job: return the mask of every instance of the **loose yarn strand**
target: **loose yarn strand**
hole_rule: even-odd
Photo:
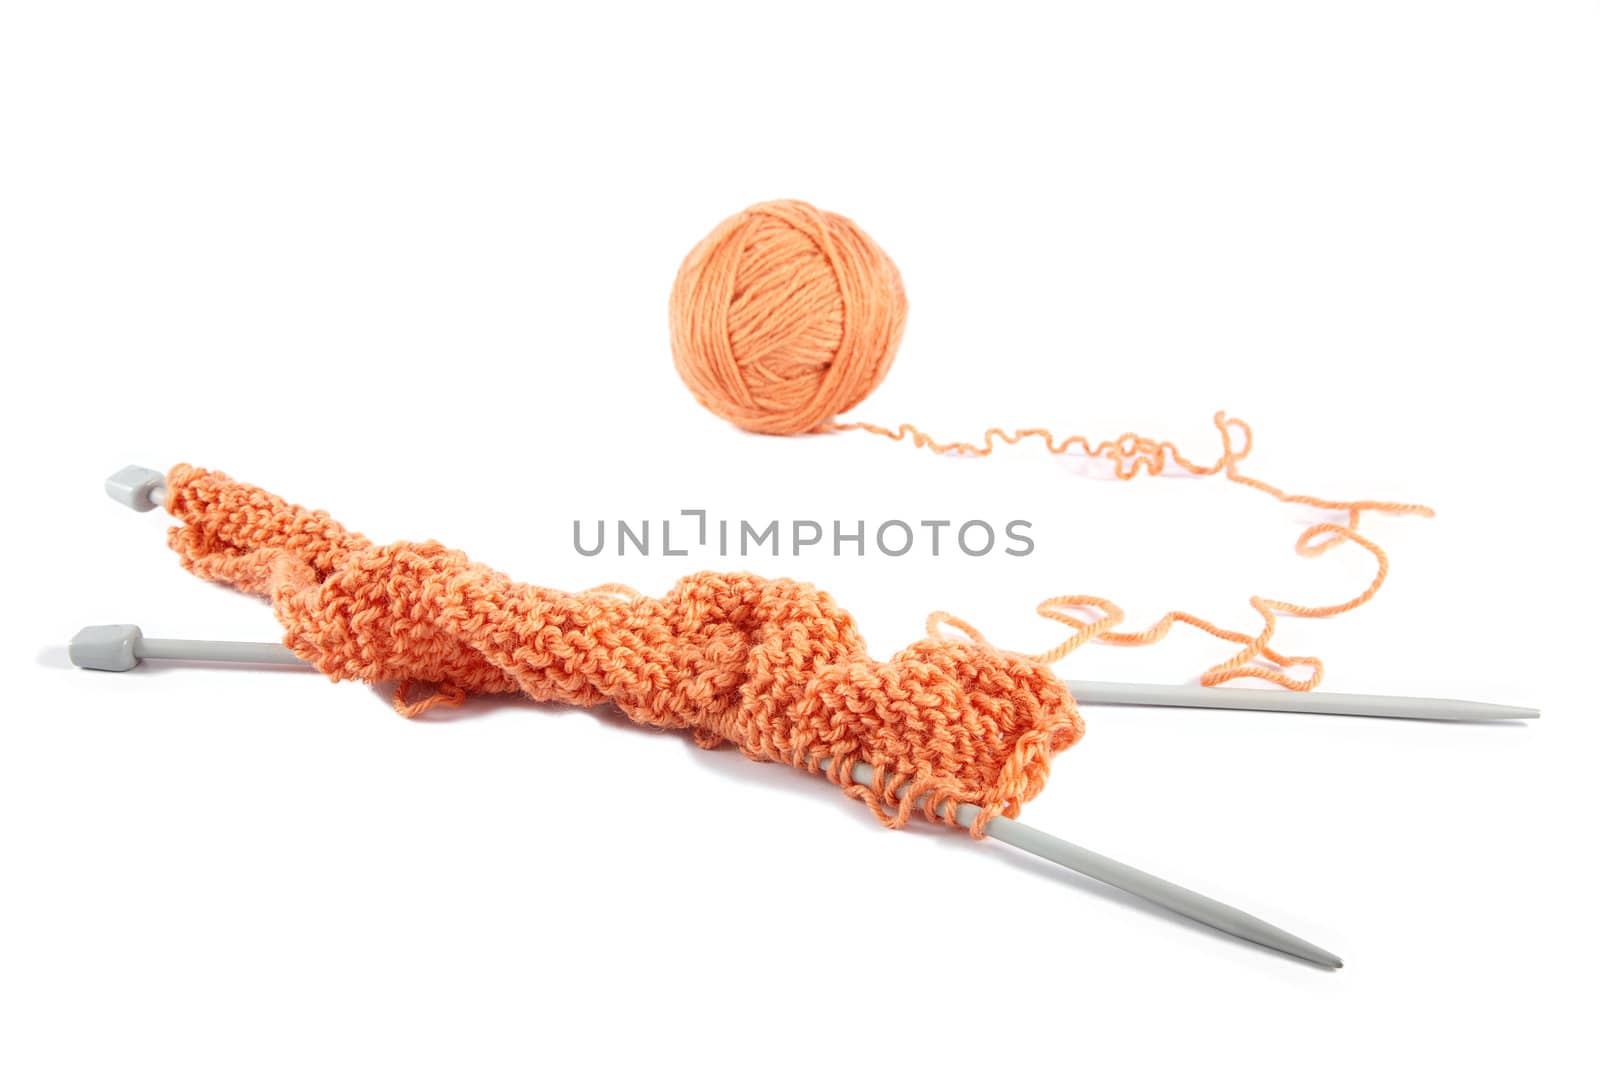
[[[1118,645],[1148,645],[1162,640],[1178,622],[1240,647],[1237,653],[1205,670],[1199,680],[1209,686],[1248,676],[1304,692],[1322,680],[1323,665],[1317,657],[1284,655],[1271,646],[1279,616],[1328,617],[1350,611],[1372,599],[1389,575],[1388,554],[1358,529],[1364,513],[1433,515],[1425,506],[1374,500],[1336,501],[1287,491],[1241,472],[1238,465],[1253,449],[1253,434],[1247,423],[1218,411],[1214,420],[1222,439],[1221,453],[1211,464],[1191,460],[1174,443],[1133,433],[1097,443],[1082,435],[1058,436],[1050,429],[987,429],[979,442],[938,440],[909,423],[892,428],[863,421],[837,422],[882,380],[895,356],[907,314],[906,294],[894,262],[851,220],[796,200],[760,203],[725,220],[688,253],[675,280],[669,303],[674,364],[699,404],[747,431],[771,434],[865,432],[945,455],[989,456],[1000,446],[1038,439],[1052,455],[1078,454],[1112,463],[1118,480],[1161,475],[1172,468],[1197,477],[1221,476],[1283,502],[1343,514],[1340,520],[1313,524],[1295,541],[1298,554],[1313,558],[1342,543],[1353,543],[1374,557],[1376,573],[1367,588],[1341,603],[1311,606],[1257,595],[1248,601],[1263,623],[1254,635],[1228,629],[1192,613],[1172,610],[1141,631],[1116,631],[1125,613],[1112,601],[1090,596],[1054,596],[1038,604],[1038,614],[1076,630],[1073,636],[1033,658],[1051,664],[1092,640]],[[979,642],[976,629],[937,611],[928,622],[930,635],[946,624]]]
[[[1206,669],[1200,676],[1201,684],[1213,686],[1244,677],[1257,678],[1292,690],[1309,691],[1321,683],[1324,667],[1317,656],[1287,656],[1271,647],[1279,615],[1321,619],[1349,612],[1372,599],[1387,579],[1390,565],[1386,551],[1358,530],[1364,512],[1432,517],[1433,510],[1423,505],[1373,500],[1339,501],[1290,492],[1239,471],[1239,463],[1253,449],[1253,433],[1247,423],[1218,411],[1213,420],[1221,436],[1222,452],[1212,464],[1191,461],[1173,442],[1130,433],[1096,444],[1081,435],[1058,437],[1048,429],[986,429],[981,444],[963,441],[941,442],[908,423],[891,429],[867,422],[827,422],[816,428],[819,433],[861,431],[943,455],[990,456],[998,444],[1013,445],[1035,438],[1053,455],[1080,454],[1088,458],[1112,462],[1117,479],[1128,482],[1142,473],[1160,477],[1171,465],[1198,478],[1218,475],[1283,502],[1344,514],[1344,521],[1315,523],[1300,534],[1295,543],[1296,553],[1311,559],[1349,541],[1370,553],[1376,564],[1373,581],[1357,595],[1339,603],[1311,606],[1259,596],[1250,597],[1249,604],[1262,618],[1262,628],[1254,635],[1233,631],[1187,611],[1171,610],[1145,629],[1129,632],[1114,629],[1125,620],[1125,612],[1111,600],[1085,595],[1053,596],[1037,605],[1037,614],[1075,629],[1074,636],[1031,658],[1042,663],[1055,663],[1091,640],[1117,646],[1144,646],[1162,641],[1179,622],[1241,647],[1236,654]],[[940,625],[949,625],[976,640],[982,640],[975,628],[943,612],[935,612],[927,622],[931,637]],[[1310,672],[1303,678],[1290,672],[1302,668]],[[1242,437],[1241,445],[1234,444],[1234,431]]]

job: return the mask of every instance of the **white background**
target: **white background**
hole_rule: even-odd
[[[1600,262],[1600,15],[1583,3],[622,6],[15,3],[0,18],[0,354],[7,371],[7,696],[0,726],[0,1058],[13,1063],[784,1061],[1592,1062],[1595,950],[1592,446]],[[460,714],[407,723],[370,692],[292,673],[152,668],[121,676],[73,672],[61,646],[84,623],[130,621],[154,635],[274,639],[266,607],[186,576],[164,546],[162,519],[117,509],[98,486],[116,466],[193,461],[263,485],[379,539],[436,537],[527,581],[572,588],[619,580],[658,594],[687,569],[744,567],[817,581],[853,612],[881,658],[916,638],[930,609],[957,611],[1006,648],[1045,648],[1063,635],[1031,607],[1055,592],[1113,596],[1142,624],[1179,605],[1250,626],[1249,593],[1333,601],[1364,585],[1371,562],[1354,547],[1306,562],[1291,547],[1308,514],[1217,481],[1108,481],[1025,448],[985,461],[944,460],[870,438],[753,439],[696,408],[670,367],[665,297],[680,258],[715,222],[752,201],[799,196],[858,220],[900,263],[913,308],[897,366],[859,415],[965,437],[997,424],[1164,435],[1209,459],[1217,407],[1250,419],[1259,437],[1247,470],[1298,491],[1422,500],[1438,518],[1370,521],[1395,570],[1375,603],[1337,621],[1285,621],[1280,647],[1328,659],[1327,690],[1474,697],[1543,707],[1534,725],[1492,727],[1098,707],[1026,820],[1260,914],[1345,956],[1342,973],[1302,966],[936,827],[891,834],[823,782],[622,724],[614,714],[478,700]],[[696,505],[733,518],[1028,518],[1040,550],[1012,558],[582,559],[569,545],[573,519],[660,517]],[[1062,675],[1185,682],[1228,650],[1188,633],[1154,650],[1085,649]]]

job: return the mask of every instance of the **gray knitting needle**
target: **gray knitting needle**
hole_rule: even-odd
[[[1182,686],[1116,682],[1071,680],[1064,682],[1080,704],[1163,706],[1205,709],[1243,710],[1473,722],[1540,718],[1539,710],[1517,706],[1439,698],[1244,689],[1203,686]]]
[[[1074,680],[1065,682],[1077,701],[1084,704],[1153,706],[1304,713],[1473,722],[1538,718],[1540,713],[1532,708],[1451,699],[1243,689]],[[163,474],[154,470],[130,465],[106,480],[107,494],[134,510],[149,511],[164,503],[166,487]],[[229,659],[229,653],[223,648],[217,656],[204,654],[205,642],[156,642],[141,658],[202,660]],[[245,662],[284,662],[252,659]]]
[[[1240,690],[1195,686],[1175,686],[1069,680],[1065,683],[1079,703],[1097,705],[1128,705],[1275,711],[1463,721],[1489,721],[1539,718],[1539,712],[1528,708],[1426,698]],[[127,670],[145,659],[311,667],[283,646],[269,643],[145,638],[135,626],[87,627],[74,638],[69,650],[76,665],[105,670]]]
[[[1003,816],[992,817],[985,828],[989,836],[1226,933],[1327,968],[1343,967],[1338,956],[1245,912]],[[260,642],[149,639],[134,625],[87,626],[69,644],[69,657],[76,666],[103,671],[128,671],[145,659],[196,662],[223,662],[314,669],[282,645]],[[969,828],[981,809],[969,803],[956,807],[955,822]],[[852,780],[869,788],[874,783],[871,769],[859,762],[852,767]]]
[[[312,664],[296,656],[285,646],[268,642],[166,639],[145,638],[139,627],[130,624],[86,626],[74,636],[68,646],[69,659],[76,667],[117,672],[130,670],[146,660],[281,666],[315,670]]]
[[[1252,915],[1188,889],[1004,816],[993,816],[984,827],[988,835],[1031,854],[1094,879],[1223,932],[1327,968],[1338,969],[1344,965],[1338,956]],[[955,819],[960,826],[969,828],[982,809],[974,805],[965,803],[957,805]],[[852,778],[857,784],[872,787],[874,774],[870,768],[858,762],[852,766]],[[942,817],[946,809],[942,804],[935,813]]]

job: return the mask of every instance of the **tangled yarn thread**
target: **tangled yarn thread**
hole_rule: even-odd
[[[1202,684],[1215,685],[1242,677],[1256,677],[1295,690],[1310,690],[1321,682],[1324,667],[1318,657],[1284,655],[1271,647],[1278,616],[1327,617],[1353,610],[1373,598],[1388,576],[1389,560],[1382,548],[1358,530],[1364,513],[1433,515],[1426,506],[1373,500],[1334,500],[1288,492],[1239,471],[1253,444],[1246,423],[1219,411],[1213,419],[1222,439],[1221,455],[1210,465],[1189,460],[1174,444],[1131,433],[1100,443],[1043,429],[987,429],[981,442],[939,442],[908,423],[893,429],[869,423],[832,421],[865,398],[887,373],[903,331],[907,303],[897,269],[882,250],[851,221],[795,200],[758,204],[726,220],[689,253],[678,274],[670,302],[673,359],[682,378],[703,407],[745,429],[773,434],[865,432],[945,454],[987,457],[1001,444],[1039,439],[1052,455],[1078,454],[1112,463],[1119,480],[1176,470],[1196,477],[1217,475],[1288,503],[1342,514],[1342,520],[1318,522],[1304,529],[1294,545],[1300,556],[1315,557],[1345,542],[1357,545],[1374,557],[1376,573],[1366,589],[1339,604],[1309,605],[1256,595],[1248,601],[1263,623],[1255,634],[1227,629],[1188,611],[1170,611],[1141,631],[1115,631],[1125,613],[1109,599],[1080,595],[1051,597],[1037,607],[1040,615],[1075,628],[1076,635],[1035,658],[1052,663],[1091,639],[1121,645],[1151,645],[1181,622],[1240,647],[1236,653],[1200,674]],[[929,623],[948,622],[976,637],[971,628],[940,613]]]
[[[220,474],[181,464],[170,471],[164,507],[184,524],[171,529],[168,540],[187,570],[270,600],[291,651],[335,680],[396,683],[395,708],[408,717],[474,693],[522,693],[535,700],[582,706],[611,702],[637,723],[690,731],[703,748],[731,742],[752,759],[787,763],[825,775],[892,827],[903,826],[914,810],[953,823],[957,802],[979,805],[974,835],[996,814],[1013,815],[1045,785],[1052,756],[1080,738],[1084,726],[1069,692],[1046,665],[975,641],[930,634],[883,663],[869,658],[853,621],[827,594],[801,582],[708,572],[687,576],[660,600],[610,586],[576,594],[522,584],[435,542],[378,545],[342,527],[324,512],[307,510]],[[873,769],[871,787],[851,780],[857,762]],[[418,685],[434,691],[413,700]]]

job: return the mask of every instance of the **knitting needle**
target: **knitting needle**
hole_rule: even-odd
[[[1336,955],[1247,913],[1008,818],[995,815],[986,825],[988,835],[1036,856],[1117,888],[1221,931],[1327,968],[1343,967]],[[103,625],[83,628],[69,643],[69,658],[75,666],[102,671],[127,671],[146,659],[284,666],[314,669],[284,646],[262,642],[149,639],[134,625]],[[969,827],[981,810],[973,804],[959,804],[954,818],[961,827]],[[852,767],[852,779],[860,785],[873,786],[873,771],[859,762]],[[942,817],[946,808],[941,805],[937,813]]]
[[[1079,704],[1159,706],[1233,710],[1256,710],[1476,722],[1539,718],[1538,710],[1505,705],[1427,698],[1283,692],[1111,682],[1067,681],[1066,685]],[[68,651],[74,665],[104,670],[128,670],[145,660],[275,665],[311,669],[311,665],[282,646],[273,643],[145,638],[134,625],[85,627],[72,641]]]
[[[1327,968],[1340,969],[1344,962],[1332,953],[1248,913],[1009,818],[996,815],[987,822],[984,832],[998,840],[1223,932]],[[956,807],[956,823],[969,828],[982,809],[964,802]],[[852,778],[857,784],[873,787],[874,772],[861,762],[852,766]],[[941,804],[936,813],[942,817],[946,808]]]
[[[1460,721],[1490,721],[1539,718],[1538,710],[1506,705],[1429,698],[1286,692],[1112,682],[1068,681],[1066,685],[1080,704],[1159,706],[1233,710],[1254,710]],[[280,645],[269,643],[145,638],[135,626],[89,627],[75,636],[68,650],[76,665],[105,670],[127,670],[144,659],[274,665],[311,669],[311,665]],[[101,666],[114,661],[121,666]]]
[[[1243,710],[1473,722],[1540,718],[1540,712],[1532,708],[1455,699],[1244,689],[1205,686],[1183,686],[1117,682],[1071,680],[1064,682],[1079,704],[1163,706],[1205,709]]]
[[[296,656],[286,646],[267,642],[167,639],[146,639],[137,625],[91,625],[79,631],[68,645],[69,660],[76,666],[89,669],[120,672],[132,669],[145,660],[282,666],[314,670],[312,664]]]

